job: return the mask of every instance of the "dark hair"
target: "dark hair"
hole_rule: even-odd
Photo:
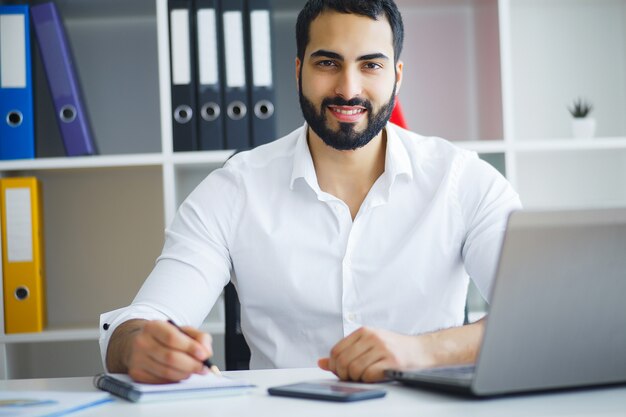
[[[311,22],[323,12],[329,10],[347,14],[356,14],[365,16],[377,21],[382,14],[386,16],[391,28],[393,37],[394,61],[398,61],[402,49],[404,34],[404,29],[401,15],[396,5],[393,0],[309,0],[300,12],[297,19],[296,27],[297,57],[302,61],[304,58],[304,53],[309,41],[309,32]]]

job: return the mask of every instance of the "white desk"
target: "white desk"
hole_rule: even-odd
[[[316,369],[275,370],[227,372],[230,377],[245,379],[257,385],[256,389],[246,395],[195,400],[185,400],[147,404],[135,404],[120,400],[76,413],[71,416],[159,417],[228,416],[287,416],[291,417],[352,416],[401,417],[418,416],[428,417],[437,416],[490,416],[497,417],[534,416],[589,416],[598,417],[607,416],[626,417],[626,386],[510,397],[485,400],[477,400],[418,390],[390,383],[377,385],[388,390],[386,398],[350,403],[337,403],[268,396],[266,387],[307,380],[337,379],[332,374]],[[69,391],[93,391],[92,379],[88,377],[73,378],[14,380],[0,380],[0,390],[46,390]]]

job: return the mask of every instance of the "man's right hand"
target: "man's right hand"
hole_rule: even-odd
[[[166,383],[179,381],[187,378],[194,373],[201,374],[209,372],[202,362],[213,355],[211,344],[212,340],[210,335],[192,327],[184,326],[180,330],[173,325],[165,321],[130,320],[123,323],[116,328],[109,342],[106,360],[109,372],[126,373],[135,381],[147,383]]]

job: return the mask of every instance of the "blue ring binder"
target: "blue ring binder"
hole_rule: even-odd
[[[7,116],[7,123],[8,123],[10,127],[19,127],[22,123],[24,119],[23,114],[18,110],[10,110]]]
[[[0,5],[0,27],[2,27],[2,37],[0,37],[0,50],[2,54],[0,61],[0,73],[2,77],[0,81],[0,160],[35,158],[34,116],[32,83],[31,70],[31,50],[29,8],[27,5]]]

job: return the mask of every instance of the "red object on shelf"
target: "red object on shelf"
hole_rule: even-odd
[[[393,123],[405,129],[407,129],[407,124],[398,97],[396,97],[394,108],[391,115],[390,120]]]

